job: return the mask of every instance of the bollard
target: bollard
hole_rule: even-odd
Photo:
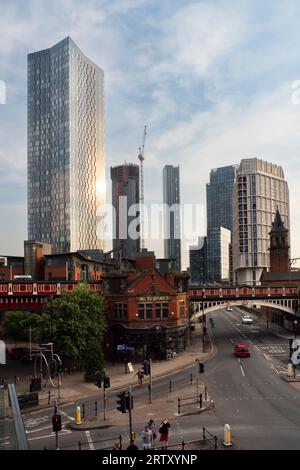
[[[205,395],[205,401],[207,401],[207,388],[205,384],[205,393],[204,391]]]
[[[290,377],[294,376],[293,375],[293,364],[291,363],[288,364],[287,375]]]
[[[193,382],[193,376],[194,375],[190,374],[190,379],[191,385]]]
[[[78,450],[81,450],[81,441],[78,441]]]
[[[218,447],[217,444],[217,438],[218,440],[217,436],[214,436],[214,448],[216,451]]]
[[[199,396],[199,406],[201,410],[202,407],[202,392]]]
[[[82,407],[82,417],[84,420],[85,416],[85,406],[83,402]]]
[[[205,441],[206,437],[205,430],[204,426],[202,430],[203,434],[203,441]]]
[[[169,384],[169,391],[171,394],[172,390],[172,383],[170,379]]]
[[[48,404],[50,404],[51,391],[49,389],[48,394]]]
[[[186,449],[185,448],[185,443],[183,440],[181,446],[182,446],[182,450]]]
[[[97,401],[95,401],[95,416],[97,416]]]
[[[80,406],[77,406],[75,416],[75,423],[77,424],[81,424],[81,413]]]
[[[120,450],[122,450],[122,437],[120,434],[119,438],[119,442]]]
[[[180,414],[180,398],[178,398],[178,414]]]
[[[227,447],[232,445],[231,442],[231,430],[229,425],[227,424],[225,424],[224,427],[224,440],[223,445]]]

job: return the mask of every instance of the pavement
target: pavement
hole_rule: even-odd
[[[51,386],[49,382],[43,384],[43,388],[39,395],[39,405],[22,410],[23,414],[30,412],[34,409],[43,409],[52,408],[55,401],[60,405],[88,398],[94,396],[99,390],[94,383],[88,383],[84,381],[83,372],[76,372],[68,374],[62,374],[61,386],[58,388],[58,378],[53,379],[55,387]],[[155,380],[186,368],[195,364],[197,360],[204,362],[211,358],[216,352],[210,332],[208,332],[205,349],[202,353],[202,324],[197,324],[194,332],[192,332],[190,346],[183,352],[168,360],[156,361],[152,361],[152,379]],[[135,375],[141,364],[133,364],[134,372],[129,373],[125,373],[125,365],[106,363],[105,368],[106,375],[110,377],[110,385],[109,392],[123,389],[129,386],[133,387],[137,385],[138,381]],[[29,382],[30,372],[33,376],[33,365],[28,366],[15,361],[9,361],[8,365],[1,369],[1,375],[7,377],[9,382],[16,381],[17,394],[29,392]],[[14,366],[18,363],[18,369]]]

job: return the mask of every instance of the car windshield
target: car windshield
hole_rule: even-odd
[[[239,350],[238,348],[239,352],[247,352],[248,350],[248,348],[239,348]]]

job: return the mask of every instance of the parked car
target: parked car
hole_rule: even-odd
[[[234,353],[236,357],[250,357],[250,350],[249,345],[245,344],[236,344],[234,348]]]
[[[242,323],[248,324],[252,324],[253,322],[253,320],[251,316],[250,315],[246,315],[242,317]]]
[[[16,347],[11,349],[10,349],[8,353],[8,357],[11,359],[21,359],[27,356],[29,356],[30,352],[29,348],[23,347]]]
[[[227,307],[226,310],[228,311],[232,311],[234,310],[230,307]]]

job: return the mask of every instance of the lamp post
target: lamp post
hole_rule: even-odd
[[[298,322],[297,320],[294,320],[294,339],[296,339],[296,330]]]

